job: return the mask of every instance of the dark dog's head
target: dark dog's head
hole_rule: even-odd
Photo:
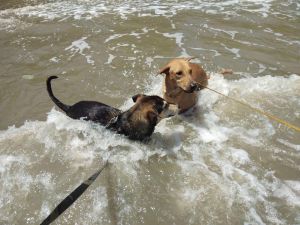
[[[178,58],[180,59],[175,59],[171,61],[159,71],[159,74],[166,74],[168,79],[169,79],[175,82],[177,86],[181,88],[184,92],[191,93],[199,88],[196,82],[192,80],[193,71],[193,67],[192,67],[190,62],[189,61],[194,58]]]
[[[138,94],[132,97],[132,99],[135,103],[130,109],[125,112],[118,118],[117,123],[117,127],[118,132],[127,135],[130,139],[139,140],[144,140],[150,137],[154,131],[155,127],[160,120],[178,114],[179,110],[176,104],[168,104],[165,100],[158,96],[149,96],[141,94]]]
[[[176,115],[178,113],[178,109],[177,105],[168,103],[162,98],[158,96],[153,95],[149,96],[141,94],[138,94],[134,96],[133,95],[132,99],[135,103],[135,105],[131,108],[135,110],[135,113],[139,114],[141,116],[145,119],[149,121],[157,123],[162,119],[172,116]]]

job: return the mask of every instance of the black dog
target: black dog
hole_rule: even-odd
[[[120,110],[99,102],[93,101],[81,101],[71,106],[65,104],[58,100],[53,94],[51,86],[51,80],[59,77],[56,76],[51,76],[46,80],[48,93],[53,102],[70,117],[74,119],[78,119],[91,120],[119,133],[128,136],[129,139],[138,140],[143,140],[151,136],[157,124],[161,119],[172,116],[178,113],[178,108],[176,105],[167,103],[165,100],[158,96],[150,96],[139,94],[132,97],[135,104],[129,109],[123,112]]]

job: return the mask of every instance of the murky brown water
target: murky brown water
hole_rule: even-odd
[[[182,56],[198,56],[197,61],[211,74],[210,87],[276,115],[300,127],[300,4],[298,0],[284,1],[270,0],[240,1],[236,0],[218,1],[94,1],[81,0],[59,1],[13,0],[0,2],[0,111],[0,224],[39,224],[62,199],[91,174],[108,158],[112,164],[73,206],[64,213],[54,224],[179,224],[300,224],[300,134],[208,90],[202,91],[199,97],[199,112],[192,117],[173,117],[160,123],[148,144],[133,142],[90,123],[72,120],[54,108],[45,88],[45,80],[50,75],[57,75],[61,78],[53,82],[54,93],[64,102],[70,104],[83,99],[100,101],[125,109],[131,105],[130,97],[138,93],[161,94],[162,76],[156,76],[158,69],[172,58]],[[217,73],[220,68],[232,68],[235,74],[224,77]]]

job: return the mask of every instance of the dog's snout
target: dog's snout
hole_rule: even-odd
[[[192,88],[197,87],[197,84],[194,82],[192,82],[191,85]]]
[[[195,91],[198,87],[197,83],[193,82],[192,82],[190,86],[191,91]]]
[[[165,101],[164,100],[163,109],[168,109],[169,105],[169,103],[168,103]]]
[[[164,109],[160,115],[161,118],[167,118],[175,115],[178,114],[179,110],[178,106],[176,104],[172,104],[167,102],[164,102],[164,106],[163,107]]]
[[[173,116],[179,113],[179,109],[177,105],[175,104],[168,104],[168,110],[170,111],[170,115],[168,116]]]

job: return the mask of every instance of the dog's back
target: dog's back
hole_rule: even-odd
[[[132,98],[135,103],[131,108],[124,112],[120,110],[99,102],[91,101],[81,101],[71,106],[64,104],[54,96],[51,86],[51,80],[58,78],[55,76],[47,78],[47,88],[49,95],[53,102],[69,116],[74,119],[79,119],[90,120],[101,124],[112,130],[116,131],[118,133],[123,134],[134,140],[143,140],[150,137],[159,121],[164,118],[178,114],[178,106],[169,104],[165,100],[158,96],[148,96],[139,94],[132,97]]]
[[[111,120],[113,118],[117,116],[121,113],[121,111],[117,109],[102,103],[93,101],[81,101],[71,106],[70,107],[66,114],[70,117],[74,119],[79,119],[81,118],[85,120],[88,120],[99,123],[102,125],[106,126]]]
[[[208,80],[209,78],[206,73],[203,69],[203,68],[198,65],[199,64],[189,63],[190,66],[192,70],[191,79],[197,83],[197,84],[201,84],[199,88],[200,88],[200,90],[204,88],[204,87],[208,85]]]
[[[113,118],[120,114],[121,112],[120,110],[107,105],[106,104],[94,101],[81,101],[70,106],[63,103],[54,96],[51,86],[51,80],[59,78],[56,76],[50,76],[47,80],[47,90],[50,97],[54,103],[70,117],[74,119],[79,119],[90,120],[101,124],[102,125],[106,126],[111,120]]]

